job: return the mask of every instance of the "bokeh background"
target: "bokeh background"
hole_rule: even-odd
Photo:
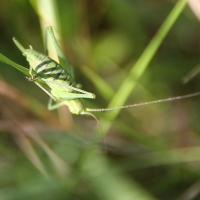
[[[51,112],[47,110],[48,96],[38,87],[34,83],[27,80],[25,75],[8,65],[0,62],[0,199],[6,200],[23,199],[35,200],[44,199],[67,199],[136,200],[175,199],[179,200],[194,199],[200,199],[200,129],[199,120],[200,96],[182,100],[120,110],[116,111],[93,113],[99,120],[99,125],[91,116],[72,116],[66,107]],[[86,107],[93,108],[104,108],[109,105],[116,106],[131,104],[193,93],[199,91],[200,83],[198,75],[191,79],[187,84],[183,84],[182,78],[200,63],[200,22],[189,5],[183,0],[176,1],[172,0],[77,0],[41,1],[1,0],[0,13],[0,53],[17,63],[28,68],[28,63],[11,40],[14,35],[27,49],[31,45],[40,52],[44,52],[44,31],[46,26],[53,26],[61,46],[70,64],[74,66],[76,81],[82,85],[82,89],[96,94],[96,100],[85,100]],[[169,28],[164,31],[166,37],[161,37],[157,34],[163,26]],[[136,67],[135,74],[141,73],[134,79],[130,72]],[[172,21],[170,27],[164,23],[167,18]],[[158,47],[149,46],[153,38]],[[128,84],[120,90],[125,80]],[[140,57],[141,65],[135,65]],[[192,0],[192,4],[199,2]],[[172,10],[175,14],[171,16]]]

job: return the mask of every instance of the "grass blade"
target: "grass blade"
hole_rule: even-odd
[[[30,77],[29,70],[26,68],[12,61],[0,53],[0,61],[9,65],[10,65],[23,73],[27,76]]]
[[[123,105],[130,94],[131,92],[134,88],[138,80],[142,75],[158,49],[167,34],[170,30],[172,26],[180,15],[186,4],[186,0],[179,0],[175,6],[156,34],[142,54],[139,58],[138,60],[132,68],[129,74],[122,84],[118,91],[116,93],[108,107],[113,107]],[[120,110],[115,110],[112,112],[108,112],[107,114],[110,120],[113,120],[118,114]],[[110,125],[109,123],[106,127],[104,127],[105,132],[109,129]]]

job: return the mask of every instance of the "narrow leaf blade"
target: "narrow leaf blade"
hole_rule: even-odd
[[[2,54],[0,52],[0,62],[6,63],[7,64],[15,68],[23,73],[27,76],[30,77],[29,70],[26,68],[12,61],[6,57]]]

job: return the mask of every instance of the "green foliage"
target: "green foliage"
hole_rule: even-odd
[[[30,75],[28,69],[22,66],[21,66],[5,57],[4,55],[0,54],[0,61],[12,66],[13,67],[25,74],[26,76],[30,77]]]
[[[86,100],[86,107],[103,108],[110,104],[114,106],[148,101],[196,92],[200,85],[197,76],[186,85],[181,85],[181,79],[195,66],[199,63],[200,46],[198,41],[199,29],[199,23],[188,6],[184,7],[187,1],[179,0],[176,5],[168,1],[151,1],[147,0],[125,1],[104,0],[96,1],[45,1],[45,11],[40,1],[8,1],[2,0],[0,10],[1,29],[0,34],[0,61],[5,62],[0,64],[0,135],[0,199],[10,200],[17,199],[101,199],[105,200],[154,199],[188,199],[188,194],[195,194],[196,200],[200,197],[195,188],[198,184],[199,170],[199,99],[195,98],[117,111],[121,113],[96,113],[106,136],[103,140],[101,129],[91,117],[82,116],[71,116],[64,106],[57,113],[48,111],[46,107],[48,96],[34,84],[24,77],[29,75],[29,67],[27,62],[12,42],[13,35],[27,47],[31,45],[40,52],[44,52],[42,39],[44,27],[51,25],[60,35],[58,40],[70,65],[74,65],[76,79],[86,91],[91,91],[97,95],[96,100]]]

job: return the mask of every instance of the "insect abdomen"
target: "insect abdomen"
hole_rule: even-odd
[[[33,69],[42,79],[46,81],[49,86],[53,89],[63,90],[63,88],[59,86],[59,84],[69,86],[67,85],[75,86],[75,82],[71,76],[55,61],[50,58],[46,55],[38,52],[32,49],[27,49],[26,52],[26,58],[30,65]],[[53,81],[56,81],[57,84],[54,84]]]

